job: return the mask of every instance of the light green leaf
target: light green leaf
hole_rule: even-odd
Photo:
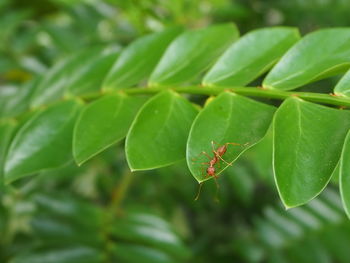
[[[348,217],[350,218],[350,166],[349,162],[350,158],[350,133],[349,131],[346,137],[340,161],[340,177],[339,184],[341,196],[343,204],[343,206]]]
[[[140,107],[145,101],[145,97],[141,97],[121,95],[107,95],[102,98],[86,106],[79,116],[74,130],[73,147],[73,154],[76,161],[79,165],[86,161],[97,154],[125,137],[130,126],[136,114]]]
[[[66,101],[52,106],[41,112],[35,115],[24,124],[17,133],[11,144],[7,157],[5,165],[5,182],[9,183],[21,177],[46,169],[59,167],[72,159],[72,155],[71,151],[73,126],[80,104],[75,101]]]
[[[108,90],[128,87],[137,84],[150,75],[160,58],[171,41],[182,31],[177,27],[175,28],[171,28],[162,32],[149,35],[138,39],[127,47],[126,47],[113,67],[108,74],[105,80],[103,89]]]
[[[334,89],[334,93],[337,95],[342,96],[350,96],[350,69],[340,80],[337,84]]]
[[[82,65],[73,73],[65,88],[67,97],[71,94],[76,95],[86,94],[98,91],[102,88],[102,83],[105,78],[107,73],[110,69],[115,61],[117,60],[119,53],[118,49],[106,49],[101,51],[99,55],[92,57],[90,61]]]
[[[276,63],[281,56],[300,38],[298,30],[294,28],[282,27],[277,27],[275,28],[266,28],[253,31],[245,35],[232,45],[220,58],[206,75],[203,80],[203,85],[231,85],[244,86],[258,77],[265,72]]]
[[[350,28],[333,28],[315,31],[307,35],[303,38],[286,53],[278,63],[271,71],[265,79],[262,85],[266,88],[273,89],[291,90],[317,80],[343,72],[349,68],[350,64],[350,51],[349,47],[350,43]]]
[[[191,172],[198,182],[202,182],[211,178],[206,173],[207,166],[201,163],[209,161],[208,157],[200,153],[204,151],[212,158],[213,157],[211,141],[215,142],[214,147],[217,148],[218,144],[222,145],[226,143],[239,143],[239,146],[233,145],[227,145],[227,152],[222,158],[230,164],[239,157],[244,151],[260,141],[265,134],[271,122],[275,108],[271,106],[231,93],[224,92],[212,101],[199,113],[192,126],[187,144],[187,163]],[[216,171],[215,174],[218,175],[229,166],[220,160],[215,166]]]
[[[209,67],[222,53],[230,44],[238,38],[239,32],[234,24],[224,24],[209,27],[207,28],[194,31],[189,31],[184,33],[174,40],[168,48],[150,78],[149,82],[151,86],[183,83],[193,79],[199,74]]]
[[[197,113],[197,109],[186,100],[179,95],[171,91],[164,91],[151,99],[143,106],[137,115],[131,127],[127,136],[125,149],[128,163],[131,170],[146,170],[166,166],[185,158],[186,141],[191,124]]]
[[[350,126],[350,111],[338,110],[307,102],[297,98],[288,98],[280,107],[276,113],[273,124],[273,162],[275,179],[280,196],[283,202],[286,207],[295,207],[306,203],[312,199],[320,193],[328,183],[340,157],[342,147],[346,133]]]
[[[86,64],[95,58],[98,57],[101,51],[101,48],[94,47],[94,48],[85,49],[77,53],[62,60],[56,64],[50,69],[48,71],[38,84],[31,98],[31,107],[37,107],[57,100],[63,96],[66,86],[69,82],[73,75],[79,72],[79,68],[85,68]]]

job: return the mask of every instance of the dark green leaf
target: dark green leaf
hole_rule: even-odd
[[[230,44],[238,38],[239,32],[234,24],[224,24],[209,27],[207,28],[194,31],[189,31],[184,33],[174,40],[168,48],[150,78],[149,82],[151,86],[160,85],[169,85],[183,83],[193,79],[199,74],[209,67],[222,53]]]
[[[275,28],[266,28],[253,31],[245,35],[232,45],[221,57],[203,79],[203,85],[232,85],[243,86],[255,79],[265,72],[276,63],[276,62],[300,37],[297,29],[284,27],[277,27]]]
[[[350,67],[350,51],[349,47],[350,43],[350,28],[333,28],[315,31],[307,35],[303,38],[286,53],[275,67],[271,71],[265,79],[263,83],[263,86],[270,89],[276,89],[291,90],[316,80],[337,74],[344,71]]]
[[[65,164],[72,159],[71,149],[72,145],[72,136],[73,126],[80,104],[75,101],[66,101],[52,106],[41,112],[35,115],[24,124],[17,133],[11,144],[5,164],[5,182],[10,182],[16,179],[45,169],[58,167]]]
[[[217,144],[234,143],[242,144],[240,146],[228,145],[226,154],[222,157],[228,162],[231,163],[239,157],[244,151],[258,142],[265,134],[270,124],[275,108],[235,94],[224,92],[208,104],[200,113],[195,120],[192,126],[187,144],[187,164],[194,177],[200,182],[210,179],[206,174],[205,170],[208,165],[202,165],[203,161],[208,163],[209,159],[200,153],[204,151],[213,158],[211,141],[215,142],[214,147],[217,148]],[[215,167],[217,176],[228,166],[221,160]]]
[[[137,40],[128,46],[121,54],[119,58],[111,70],[108,74],[104,84],[104,90],[123,88],[135,85],[146,78],[151,73],[170,42],[181,32],[181,28],[171,28],[162,32],[148,35]]]
[[[145,101],[145,97],[131,97],[123,95],[106,95],[106,96],[85,107],[78,119],[74,130],[73,149],[73,154],[76,161],[79,165],[110,146],[124,138],[139,108]]]
[[[144,170],[156,168],[168,165],[185,158],[186,141],[191,124],[197,113],[197,109],[186,100],[176,93],[169,91],[164,91],[151,99],[143,106],[137,115],[131,127],[127,136],[125,149],[129,166],[131,170]]]
[[[333,171],[337,165],[346,133],[350,126],[350,112],[330,108],[310,103],[297,98],[288,98],[280,107],[276,113],[274,120],[274,170],[276,182],[281,199],[286,207],[293,207],[304,204],[312,199],[322,191],[330,179]]]

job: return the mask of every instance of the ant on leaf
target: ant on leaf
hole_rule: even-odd
[[[213,157],[211,157],[207,152],[203,151],[199,154],[197,158],[202,155],[206,156],[209,160],[210,161],[201,163],[209,166],[206,169],[206,174],[204,178],[213,177],[215,181],[218,191],[219,185],[217,181],[218,175],[216,174],[216,170],[215,166],[217,163],[220,168],[220,161],[225,162],[228,166],[232,166],[232,162],[228,162],[221,157],[226,153],[228,145],[239,146],[242,144],[229,142],[222,145],[219,144],[213,141],[211,141]],[[199,189],[197,194],[194,200],[198,200],[201,190],[203,183],[202,181],[199,186]],[[214,145],[215,144],[219,146],[216,149]],[[249,143],[247,143],[242,146],[245,146]]]

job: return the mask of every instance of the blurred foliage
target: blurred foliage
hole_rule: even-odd
[[[252,149],[219,179],[220,189],[216,189],[214,181],[204,185],[199,201],[194,202],[198,187],[183,161],[171,167],[147,172],[129,173],[122,151],[118,146],[114,147],[78,168],[72,163],[60,169],[44,172],[38,176],[21,180],[12,187],[2,187],[0,207],[0,262],[46,262],[142,262],[178,262],[349,262],[350,225],[340,209],[339,202],[331,189],[305,207],[284,211],[280,206],[274,185],[267,137],[264,141]],[[217,22],[232,21],[236,23],[242,34],[258,27],[273,25],[290,25],[299,27],[303,33],[321,27],[350,25],[348,13],[350,3],[346,0],[312,0],[308,1],[256,0],[206,0],[202,1],[180,0],[105,0],[52,0],[48,1],[2,0],[0,4],[0,101],[6,101],[6,97],[17,94],[19,102],[32,95],[31,88],[41,75],[51,66],[86,47],[98,47],[108,44],[116,50],[139,36],[174,24],[189,27],[200,27]],[[16,113],[21,113],[27,106],[19,103]]]

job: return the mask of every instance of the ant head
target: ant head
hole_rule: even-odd
[[[207,170],[207,174],[210,176],[214,176],[215,174],[215,168],[213,167],[208,167]]]

